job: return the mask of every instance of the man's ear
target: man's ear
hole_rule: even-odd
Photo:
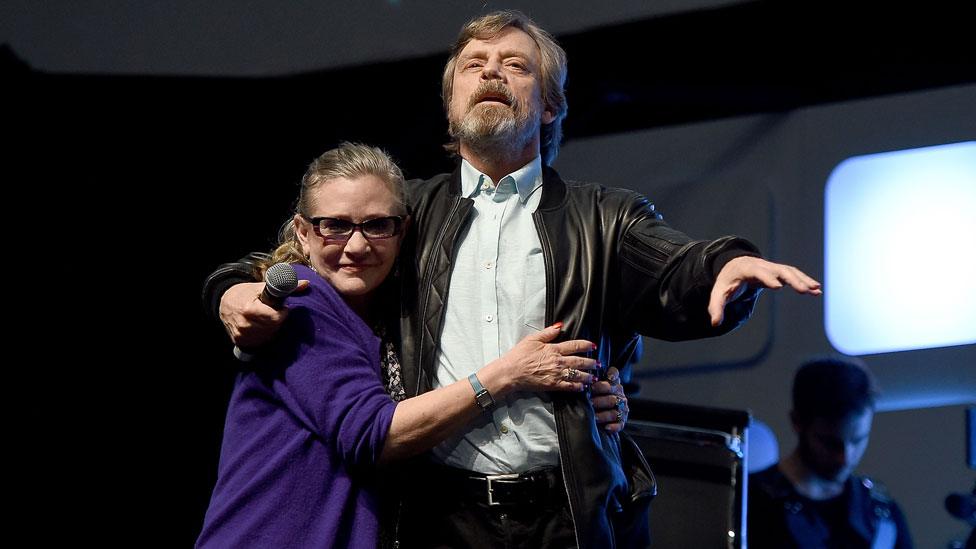
[[[554,112],[547,107],[543,112],[541,117],[541,121],[542,125],[546,125],[551,124],[555,120],[556,116]]]

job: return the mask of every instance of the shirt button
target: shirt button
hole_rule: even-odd
[[[509,428],[508,427],[506,424],[502,424],[499,430],[500,430],[501,433],[506,434],[509,432]]]
[[[485,268],[487,269],[491,269],[492,265],[492,261],[491,263],[490,261],[485,263]]]
[[[491,322],[493,319],[493,315],[489,314],[485,316],[487,322]]]

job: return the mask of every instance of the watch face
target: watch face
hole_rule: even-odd
[[[476,394],[476,401],[482,409],[487,409],[494,405],[494,401],[488,390],[484,389]]]

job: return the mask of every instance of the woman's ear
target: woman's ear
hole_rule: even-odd
[[[293,225],[296,236],[298,239],[306,259],[310,254],[309,233],[312,229],[311,224],[307,222],[297,213],[293,218]]]

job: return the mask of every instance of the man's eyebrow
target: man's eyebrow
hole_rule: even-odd
[[[460,55],[459,60],[479,59],[483,59],[487,57],[487,52],[482,49],[480,50],[472,50],[467,53]]]
[[[524,51],[516,50],[504,50],[499,53],[503,59],[518,58],[526,61],[530,61],[530,55]],[[485,49],[475,49],[459,56],[459,60],[478,59],[483,59],[489,56]]]

